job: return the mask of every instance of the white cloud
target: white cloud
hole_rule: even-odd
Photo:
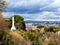
[[[23,18],[24,16],[25,22],[26,20],[30,20],[34,21],[32,20],[39,21],[45,21],[43,20],[50,21],[48,20],[53,21],[60,21],[60,14],[59,16],[57,15],[53,12],[47,12],[49,11],[46,12],[45,10],[44,12],[37,14],[18,14],[21,15]],[[3,14],[5,17],[9,17],[15,14],[11,12],[3,12]]]
[[[39,9],[50,8],[59,8],[60,6],[60,0],[54,0],[53,2],[46,6],[42,8]]]
[[[58,8],[57,11],[60,12],[60,8]]]
[[[3,17],[8,18],[12,16],[13,15],[15,14],[12,12],[3,12],[2,15],[3,13]]]
[[[47,21],[52,20],[60,20],[60,7],[59,3],[60,5],[60,0],[6,0],[8,4],[8,7],[13,8],[20,7],[24,8],[22,7],[26,8],[24,7],[29,8],[34,7],[33,10],[35,7],[33,6],[39,6],[40,9],[46,9],[44,8],[48,9],[52,8],[57,8],[57,12],[44,11],[43,10],[41,14],[41,12],[37,14],[19,14],[24,17],[25,20],[34,20],[38,21],[43,20],[49,20]],[[15,13],[11,12],[3,12],[3,16],[5,17],[9,17]],[[54,9],[52,9],[52,10],[53,10]],[[58,14],[59,14],[59,15],[58,16]]]
[[[25,6],[23,7],[32,6],[44,6],[49,4],[54,0],[43,0],[45,1],[39,0],[6,0],[9,5],[7,6],[12,7],[16,8],[14,7]]]
[[[51,8],[59,8],[60,6],[60,0],[42,0],[44,1],[40,0],[6,0],[7,4],[8,2],[8,7],[12,8],[21,7],[28,7],[26,8],[30,7],[30,9],[32,5],[32,7],[35,6],[39,6],[41,8],[39,9]]]

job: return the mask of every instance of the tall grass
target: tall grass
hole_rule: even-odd
[[[19,30],[21,31],[16,31],[16,32],[26,39],[30,40],[30,45],[60,45],[60,35],[57,34],[57,32],[43,32],[45,33],[40,32],[40,28],[39,30],[35,30],[25,31]]]
[[[19,30],[15,31],[5,32],[6,31],[2,32],[0,30],[0,37],[1,41],[0,39],[0,45],[60,45],[60,34],[59,36],[57,32],[50,31],[52,32],[48,31],[44,31],[44,33],[40,31],[42,30],[38,29],[37,30],[33,30],[27,31]]]

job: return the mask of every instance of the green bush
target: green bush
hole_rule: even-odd
[[[49,32],[53,31],[53,27],[51,26],[47,27],[45,27],[44,30],[47,31],[51,31]]]
[[[38,25],[37,28],[43,28],[45,26],[41,25]]]
[[[44,27],[44,29],[45,31],[54,32],[60,31],[60,27],[50,26],[46,27]]]
[[[21,31],[15,31],[18,33],[26,39],[30,40],[31,41],[31,45],[40,45],[38,39],[39,41],[39,34],[38,30],[30,30],[29,32],[27,31],[28,32],[24,31],[20,30]]]

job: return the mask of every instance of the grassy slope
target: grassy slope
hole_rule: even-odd
[[[15,41],[16,44],[19,45],[30,45],[30,42],[22,37],[20,34],[15,31],[10,31],[10,34]]]
[[[0,31],[0,45],[30,45],[30,41],[25,39],[26,38],[22,38],[24,37],[20,35],[22,34],[17,33],[17,31],[11,31],[7,32],[3,31],[5,32]]]
[[[21,30],[17,30],[15,31],[11,31],[7,33],[6,32],[3,38],[3,45],[56,45],[60,45],[60,34],[58,37],[57,33],[51,32],[47,32],[43,33],[38,30],[34,30],[26,31]],[[1,42],[0,41],[0,43],[1,43]],[[8,43],[9,44],[7,44],[7,43]],[[12,43],[13,43],[14,44],[12,44]]]

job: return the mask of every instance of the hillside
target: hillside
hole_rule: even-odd
[[[15,41],[16,45],[30,45],[30,41],[29,41],[24,38],[19,34],[15,31],[10,31],[10,34]]]

